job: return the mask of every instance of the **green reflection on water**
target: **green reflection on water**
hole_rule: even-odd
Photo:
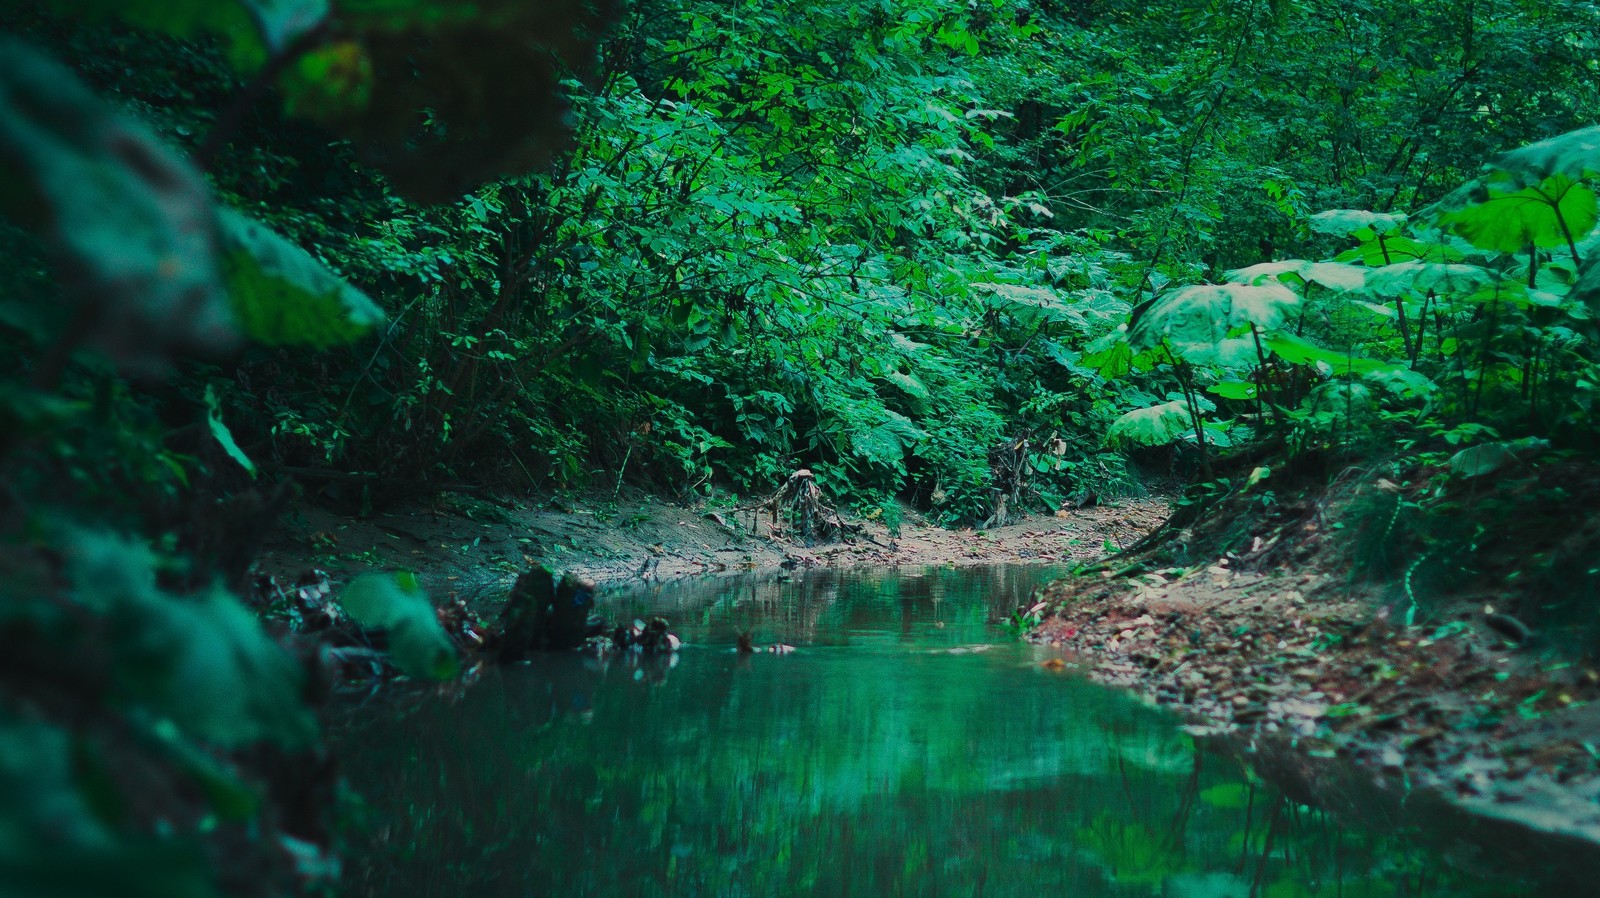
[[[356,711],[344,736],[350,780],[369,802],[352,840],[347,893],[377,895],[965,895],[1162,896],[1166,898],[1383,898],[1528,894],[1527,888],[1468,875],[1392,835],[1353,831],[1261,784],[1229,757],[1196,749],[1174,718],[1107,689],[1039,667],[1042,655],[985,622],[1017,605],[1047,574],[1038,568],[825,574],[784,583],[712,582],[616,599],[626,611],[665,611],[690,643],[674,665],[556,657],[486,676],[455,698]],[[795,654],[736,656],[730,648],[738,631],[753,630],[757,641],[797,643]]]

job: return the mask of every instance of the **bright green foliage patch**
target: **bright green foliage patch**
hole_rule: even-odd
[[[349,342],[384,321],[384,314],[369,298],[295,244],[232,209],[220,209],[217,214],[222,236],[223,267],[233,309],[242,329],[252,339],[266,345],[307,345],[318,348]]]
[[[406,573],[364,575],[351,582],[338,595],[339,602],[352,617],[364,626],[386,630],[394,660],[406,674],[420,678],[447,679],[455,675],[458,665],[455,649],[439,623],[433,605],[417,585],[414,575]]]
[[[1173,442],[1192,429],[1192,425],[1188,409],[1182,401],[1171,401],[1155,406],[1126,412],[1112,423],[1107,433],[1107,442],[1114,446],[1140,445],[1147,446],[1160,446]]]

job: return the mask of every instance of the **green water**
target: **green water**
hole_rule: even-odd
[[[1233,754],[1195,746],[1175,718],[1072,674],[1042,668],[1047,652],[1023,644],[988,620],[1011,611],[1050,570],[1011,568],[825,573],[784,582],[719,581],[678,586],[611,599],[621,613],[662,613],[688,642],[674,663],[599,662],[568,655],[496,672],[447,695],[396,696],[352,710],[341,735],[349,779],[367,802],[353,817],[345,893],[376,896],[937,895],[1207,898],[1418,898],[1540,895],[1547,869],[1515,873],[1493,851],[1447,838],[1417,840],[1405,820],[1357,826],[1285,796]],[[794,653],[739,656],[731,648],[739,630],[753,631],[757,643],[793,643]]]

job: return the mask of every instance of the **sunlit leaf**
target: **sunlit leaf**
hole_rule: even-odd
[[[1595,192],[1585,184],[1559,172],[1533,185],[1519,187],[1518,181],[1502,175],[1492,174],[1473,182],[1440,202],[1426,213],[1481,248],[1507,253],[1523,252],[1530,245],[1543,248],[1562,247],[1589,232],[1597,222],[1597,200]]]
[[[1257,361],[1254,338],[1237,333],[1240,328],[1252,327],[1270,329],[1282,321],[1286,311],[1299,303],[1301,298],[1280,283],[1269,283],[1261,285],[1199,285],[1179,288],[1161,295],[1136,315],[1128,334],[1130,345],[1139,350],[1166,345],[1180,359],[1193,363],[1231,367],[1247,366]]]
[[[1106,438],[1107,445],[1114,447],[1123,447],[1135,445],[1158,446],[1170,444],[1193,430],[1194,423],[1183,401],[1175,400],[1154,406],[1130,411],[1118,417],[1109,428]]]
[[[1248,801],[1251,787],[1245,783],[1223,783],[1203,790],[1199,795],[1199,799],[1204,803],[1213,807],[1228,809],[1241,808],[1245,807]]]
[[[207,412],[208,425],[213,437],[226,454],[240,465],[254,478],[256,472],[256,466],[237,444],[221,417],[220,403],[216,396],[214,388],[208,385],[205,396],[208,413]]]
[[[237,318],[250,337],[268,345],[306,345],[321,347],[352,341],[385,319],[381,310],[366,296],[296,244],[231,208],[218,210],[225,251],[225,268],[229,293]]]
[[[1293,364],[1325,364],[1337,372],[1362,374],[1385,371],[1405,367],[1399,364],[1318,346],[1292,334],[1274,334],[1264,341],[1267,347],[1280,358]]]
[[[1466,255],[1457,249],[1437,242],[1420,240],[1400,235],[1392,235],[1381,238],[1373,237],[1361,241],[1358,246],[1337,255],[1335,260],[1342,263],[1355,263],[1371,268],[1413,260],[1448,262],[1460,261]]]
[[[1258,389],[1254,383],[1236,381],[1226,381],[1211,385],[1207,388],[1208,392],[1225,399],[1242,400],[1254,400],[1258,394]]]

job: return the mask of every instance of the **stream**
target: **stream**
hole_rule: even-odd
[[[443,699],[430,693],[384,694],[346,712],[333,734],[351,784],[363,798],[352,814],[343,892],[376,896],[920,895],[1211,898],[1414,898],[1575,894],[1560,864],[1459,837],[1451,824],[1376,803],[1351,814],[1352,794],[1341,794],[1339,817],[1251,764],[1251,755],[1186,736],[1181,718],[1042,662],[1053,656],[994,624],[1060,571],[1038,566],[819,571],[790,578],[681,581],[612,594],[605,601],[618,617],[662,615],[687,644],[669,658],[557,656],[487,674]],[[758,648],[781,642],[796,650],[739,655],[732,649],[740,631],[751,632]]]

